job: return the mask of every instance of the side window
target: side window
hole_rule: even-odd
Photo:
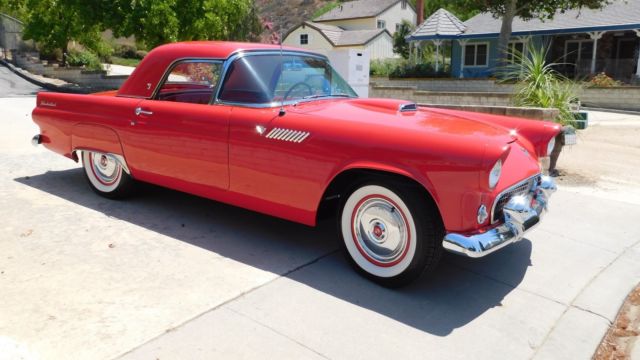
[[[222,63],[215,61],[200,61],[186,60],[175,64],[157,93],[155,100],[202,104],[208,104],[212,97],[219,81]]]
[[[386,26],[386,22],[383,20],[377,20],[377,28],[380,29],[384,29]]]
[[[300,45],[307,45],[308,43],[308,34],[300,34]]]
[[[259,104],[270,103],[272,99],[274,84],[278,77],[281,58],[268,56],[247,56],[236,60],[228,68],[219,96],[219,100],[223,101],[236,103]]]

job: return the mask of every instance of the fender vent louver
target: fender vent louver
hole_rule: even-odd
[[[277,140],[287,141],[289,142],[300,143],[306,139],[310,134],[304,131],[298,131],[287,129],[277,128],[273,128],[266,136],[266,138]]]

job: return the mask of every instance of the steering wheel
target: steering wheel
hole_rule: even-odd
[[[313,88],[308,84],[304,82],[298,82],[290,87],[286,92],[283,98],[283,101],[286,100],[286,99],[294,89],[302,85],[306,87],[308,91],[309,94],[307,95],[313,95]]]

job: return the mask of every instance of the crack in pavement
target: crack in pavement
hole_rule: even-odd
[[[237,311],[231,308],[226,309],[236,314],[245,318],[283,337],[293,342],[314,353],[325,359],[330,359],[329,357],[312,348],[281,332],[263,323],[258,320],[251,317],[243,313]]]
[[[540,345],[535,350],[531,358],[532,359],[536,357],[540,350],[548,340],[550,335],[556,328],[561,319],[565,316],[568,310],[572,308],[587,312],[605,319],[609,325],[611,322],[603,315],[574,305],[575,302],[586,289],[603,273],[621,258],[625,254],[640,244],[640,239],[622,250],[619,254],[597,273],[585,284],[568,305],[549,330]],[[628,294],[624,294],[622,301],[623,304]]]
[[[239,299],[252,292],[270,284],[278,280],[304,268],[312,265],[323,259],[335,254],[341,250],[339,249],[335,249],[331,251],[298,266],[292,269],[278,275],[272,279],[264,283],[249,289],[219,304],[200,313],[193,317],[188,319],[177,325],[172,327],[142,343],[123,353],[113,358],[113,360],[116,360],[142,347],[163,336],[164,334],[175,331],[181,327],[197,319],[222,307],[238,299]],[[315,350],[309,349],[315,353],[317,353]],[[321,355],[325,358],[327,357]]]

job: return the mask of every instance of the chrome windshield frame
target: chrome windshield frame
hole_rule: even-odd
[[[211,104],[218,105],[237,106],[251,108],[276,108],[282,106],[295,105],[302,102],[312,101],[317,99],[309,99],[301,101],[301,99],[282,101],[284,102],[279,101],[267,103],[242,103],[220,100],[219,97],[231,64],[235,61],[248,56],[274,55],[281,56],[301,56],[314,57],[326,61],[331,66],[332,70],[337,72],[331,65],[328,57],[320,54],[302,51],[288,50],[254,50],[250,51],[240,51],[233,54],[223,62],[220,80]],[[343,96],[326,96],[318,99],[323,100],[333,98],[348,98]],[[352,98],[356,97],[348,97]]]

